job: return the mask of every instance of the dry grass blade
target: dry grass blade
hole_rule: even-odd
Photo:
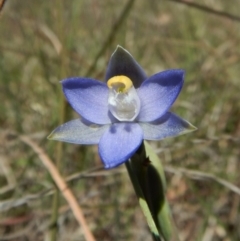
[[[213,9],[206,6],[201,5],[190,1],[180,0],[168,0],[171,1],[187,5],[188,6],[195,8],[199,10],[205,11],[205,12],[217,15],[223,17],[233,20],[238,21],[240,21],[240,17],[238,16],[233,15],[222,11],[218,11]]]
[[[18,199],[10,199],[2,201],[0,201],[0,211],[7,211],[15,207],[15,208],[23,205],[33,200],[36,200],[45,196],[49,196],[54,194],[54,188],[48,188],[35,194],[31,194],[25,195],[25,196]],[[102,165],[101,167],[97,167],[85,172],[76,173],[69,176],[65,178],[65,181],[68,182],[75,180],[78,180],[82,178],[91,178],[105,176],[117,175],[121,174],[126,173],[126,169],[118,169],[109,171],[100,171],[96,172],[96,170],[102,170]],[[16,187],[14,186],[7,186],[0,189],[0,195],[5,192],[9,190],[11,190]]]
[[[133,5],[134,1],[135,0],[129,0],[123,9],[119,17],[113,26],[109,34],[103,44],[101,48],[95,58],[95,59],[90,67],[87,71],[85,75],[88,76],[90,76],[95,69],[96,67],[96,65],[100,57],[103,55],[107,48],[113,41],[116,35],[122,24],[127,17]]]
[[[40,147],[33,141],[28,137],[26,136],[19,136],[20,140],[22,141],[33,149],[35,153],[39,156],[40,159],[51,175],[51,176],[55,182],[61,192],[68,203],[76,219],[83,229],[84,234],[87,241],[95,241],[95,239],[88,226],[85,219],[82,211],[76,199],[64,180],[61,176],[60,174],[51,160],[41,147]]]
[[[166,171],[172,173],[181,173],[186,175],[194,179],[209,179],[214,181],[224,186],[230,190],[234,192],[239,195],[240,195],[240,188],[239,188],[231,183],[225,180],[214,175],[214,174],[202,172],[194,170],[188,170],[184,168],[177,168],[169,167],[169,166],[164,168],[165,170]]]

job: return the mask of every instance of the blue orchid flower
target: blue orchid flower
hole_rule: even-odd
[[[137,151],[143,140],[161,140],[161,139],[187,133],[196,129],[193,125],[169,111],[180,92],[182,88],[184,80],[184,71],[179,69],[167,70],[147,77],[141,66],[137,63],[128,51],[119,46],[112,55],[106,71],[106,82],[102,82],[91,78],[75,77],[66,79],[61,82],[65,96],[72,107],[80,116],[80,118],[68,122],[58,127],[50,134],[49,139],[78,144],[98,144],[99,154],[104,164],[105,168],[113,168],[127,161]]]

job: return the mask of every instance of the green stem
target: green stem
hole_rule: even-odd
[[[152,233],[153,239],[155,241],[161,241],[160,235],[157,228],[152,216],[152,214],[147,203],[146,198],[139,182],[139,180],[137,176],[136,170],[133,165],[132,160],[130,160],[125,163],[126,165],[127,170],[132,183],[136,194],[139,200],[139,203]]]

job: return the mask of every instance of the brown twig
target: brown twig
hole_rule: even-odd
[[[2,11],[3,7],[6,2],[6,0],[0,0],[0,13]]]
[[[75,217],[79,224],[83,229],[84,234],[87,241],[95,241],[95,239],[88,226],[82,211],[75,197],[71,191],[68,187],[66,183],[51,160],[41,147],[40,147],[33,141],[28,137],[26,136],[19,136],[20,140],[22,141],[33,149],[33,150],[38,156],[51,175],[56,184],[68,203]]]
[[[240,17],[235,15],[230,14],[226,12],[215,10],[206,6],[200,5],[200,4],[185,0],[167,0],[169,1],[176,2],[182,4],[187,5],[196,9],[207,12],[213,14],[230,19],[236,21],[240,21]]]

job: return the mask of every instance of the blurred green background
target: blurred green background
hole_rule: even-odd
[[[198,127],[198,131],[187,135],[152,143],[160,157],[166,170],[168,186],[167,195],[181,241],[240,241],[240,196],[229,187],[222,185],[216,177],[224,179],[236,186],[240,186],[239,142],[240,128],[240,22],[172,1],[155,0],[143,1],[108,0],[102,1],[92,0],[52,1],[8,0],[0,13],[0,240],[50,240],[53,192],[54,185],[52,179],[36,154],[12,133],[24,134],[36,141],[57,164],[64,178],[102,166],[96,147],[61,144],[46,139],[47,135],[60,124],[77,116],[64,100],[59,81],[64,78],[72,76],[85,76],[103,80],[108,60],[118,44],[126,48],[150,75],[162,70],[173,68],[186,69],[185,86],[173,107],[173,111]],[[76,178],[68,183],[84,211],[87,221],[97,241],[122,240],[150,241],[151,237],[128,177],[124,166],[108,171],[98,170],[82,178]],[[84,240],[83,234],[64,199],[60,194],[57,240],[62,241]],[[240,1],[211,0],[193,1],[216,10],[239,16]],[[188,170],[194,170],[199,172],[192,173]]]

